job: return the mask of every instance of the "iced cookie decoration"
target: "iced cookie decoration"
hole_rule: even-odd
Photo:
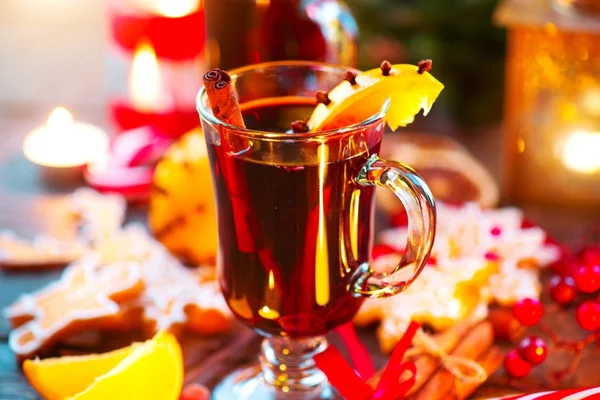
[[[79,188],[68,199],[74,217],[78,219],[80,228],[81,236],[87,240],[93,242],[98,239],[103,238],[120,229],[125,219],[126,208],[127,206],[125,198],[117,194],[101,194],[90,188]]]
[[[80,188],[65,199],[67,219],[75,219],[78,232],[77,237],[70,239],[58,239],[46,234],[39,234],[32,238],[24,238],[9,230],[0,230],[0,268],[12,270],[24,270],[54,268],[62,268],[87,254],[102,241],[109,237],[115,232],[120,230],[125,217],[126,207],[125,199],[118,195],[103,195],[89,188]]]
[[[200,128],[188,133],[171,146],[157,166],[150,197],[149,222],[151,233],[174,254],[187,263],[198,265],[216,263],[217,239],[216,216],[210,168],[204,136]]]
[[[363,121],[376,114],[381,109],[385,102],[389,99],[389,108],[386,114],[387,123],[392,130],[405,126],[413,122],[416,114],[423,110],[424,114],[428,113],[444,86],[429,73],[432,66],[431,60],[423,60],[416,65],[402,64],[392,65],[385,60],[379,68],[356,74],[350,71],[346,72],[346,79],[329,92],[318,91],[316,95],[317,105],[307,123],[311,131],[321,131],[339,128]]]
[[[208,273],[197,273],[203,270],[214,270],[214,267],[201,267],[196,270],[191,270],[182,266],[175,260],[167,260],[156,265],[151,261],[150,267],[143,271],[143,278],[146,288],[139,298],[124,306],[124,309],[140,309],[142,317],[142,326],[149,336],[161,330],[180,335],[185,331],[197,334],[217,334],[227,332],[232,326],[232,316],[220,291],[217,282],[213,279],[203,279],[198,276],[208,276]]]
[[[88,250],[87,244],[83,241],[78,239],[68,240],[60,240],[47,235],[38,235],[32,240],[28,240],[18,237],[14,232],[6,230],[7,231],[0,231],[0,268],[10,270],[42,269],[63,267],[80,257]]]
[[[400,296],[374,300],[367,299],[354,320],[360,325],[380,322],[377,334],[383,350],[388,351],[398,339],[412,318],[441,332],[466,318],[479,321],[487,317],[489,304],[494,303],[509,306],[524,298],[538,298],[541,290],[539,279],[540,270],[559,259],[560,249],[547,241],[546,233],[539,227],[525,227],[522,212],[515,208],[484,210],[474,202],[462,206],[453,206],[437,202],[438,220],[436,239],[429,262],[417,280]],[[374,266],[384,269],[394,265],[402,254],[407,235],[407,226],[400,227],[381,232],[378,244],[374,249]]]
[[[135,263],[115,264],[107,266],[98,264],[94,258],[80,260],[66,269],[59,280],[37,292],[24,295],[5,311],[15,329],[11,331],[9,338],[10,349],[20,358],[26,358],[53,344],[60,338],[68,334],[95,328],[102,328],[118,322],[120,310],[119,303],[138,297],[144,288],[139,265]]]

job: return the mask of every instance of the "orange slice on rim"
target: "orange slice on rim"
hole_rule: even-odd
[[[444,86],[427,71],[431,68],[431,61],[421,61],[418,66],[406,64],[391,65],[384,60],[380,68],[367,71],[354,76],[347,73],[347,80],[343,81],[326,95],[320,94],[321,102],[317,105],[308,122],[311,131],[320,131],[338,128],[363,121],[379,111],[388,98],[390,102],[386,116],[387,122],[392,130],[405,126],[413,122],[416,114],[423,110],[424,116],[428,113]]]

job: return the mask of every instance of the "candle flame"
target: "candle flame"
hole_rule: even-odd
[[[50,114],[47,122],[47,126],[50,133],[54,134],[59,133],[63,133],[70,130],[73,125],[73,118],[70,112],[66,108],[62,107],[56,107]]]
[[[134,55],[129,83],[130,94],[134,107],[140,111],[147,112],[153,111],[157,109],[161,100],[162,85],[160,72],[155,52],[152,46],[146,42],[142,42],[136,49]]]
[[[199,0],[157,0],[156,7],[157,12],[162,15],[166,17],[175,18],[182,17],[191,14],[199,8]]]
[[[600,173],[600,132],[591,132],[579,131],[570,135],[567,139],[562,150],[562,162],[565,167],[575,172],[586,174]]]
[[[196,11],[202,6],[203,2],[202,0],[131,0],[137,7],[168,18],[179,18],[191,14]]]
[[[268,285],[269,289],[273,290],[275,285],[274,282],[274,275],[272,269],[270,272],[269,270]]]

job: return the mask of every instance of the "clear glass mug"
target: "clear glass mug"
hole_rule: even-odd
[[[357,124],[329,131],[302,133],[285,133],[292,119],[310,116],[316,89],[329,90],[342,81],[346,68],[322,63],[295,61],[285,61],[253,65],[230,71],[248,128],[235,127],[213,116],[203,88],[198,95],[197,104],[207,144],[213,177],[218,218],[219,250],[217,271],[222,290],[230,308],[238,318],[264,336],[260,365],[233,374],[216,389],[214,396],[219,399],[320,398],[336,398],[336,394],[311,358],[326,347],[324,334],[333,328],[351,320],[366,297],[387,297],[404,290],[418,275],[426,263],[433,243],[436,219],[434,199],[423,180],[409,167],[400,163],[379,159],[378,154],[385,127],[386,102],[378,113]],[[404,255],[394,270],[383,273],[375,272],[369,263],[373,235],[374,189],[379,186],[393,191],[403,203],[409,218],[409,235]]]

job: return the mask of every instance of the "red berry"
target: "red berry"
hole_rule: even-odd
[[[577,288],[581,291],[585,293],[592,293],[600,289],[600,265],[584,265],[576,269],[574,273],[574,278]]]
[[[375,260],[380,257],[386,255],[390,254],[399,253],[398,250],[397,250],[390,246],[385,244],[378,244],[373,247],[372,252],[372,256],[373,260]]]
[[[551,265],[550,267],[553,272],[558,275],[571,275],[581,264],[579,260],[576,256],[572,255],[567,255],[561,259]]]
[[[510,376],[514,378],[521,378],[529,374],[532,368],[532,366],[526,361],[522,359],[517,350],[512,349],[506,356],[504,360],[504,365],[506,373]]]
[[[522,339],[520,343],[518,348],[519,354],[524,360],[533,366],[541,364],[546,358],[548,350],[546,345],[544,341],[540,338],[535,336],[529,336]]]
[[[574,280],[569,276],[554,276],[550,282],[550,295],[555,302],[562,305],[568,304],[572,301],[576,294],[576,286]]]
[[[492,251],[489,251],[484,254],[484,257],[487,261],[496,262],[500,261],[501,258],[500,257],[497,253]]]
[[[585,250],[584,250],[582,255],[583,263],[586,265],[600,265],[600,247],[591,247]]]
[[[430,256],[427,261],[427,265],[431,265],[433,266],[437,265],[437,258],[434,256]]]
[[[576,318],[579,325],[585,330],[594,331],[600,327],[600,304],[592,300],[588,300],[579,305],[576,312]]]
[[[183,389],[179,398],[179,400],[210,400],[210,393],[207,388],[201,385],[195,384],[189,384],[191,385],[186,385]]]
[[[533,326],[539,322],[543,314],[543,306],[539,300],[529,298],[525,298],[516,303],[513,307],[513,314],[516,319],[522,324],[526,326]]]
[[[502,233],[502,229],[500,227],[496,226],[494,226],[490,231],[491,235],[494,236],[500,236]]]

